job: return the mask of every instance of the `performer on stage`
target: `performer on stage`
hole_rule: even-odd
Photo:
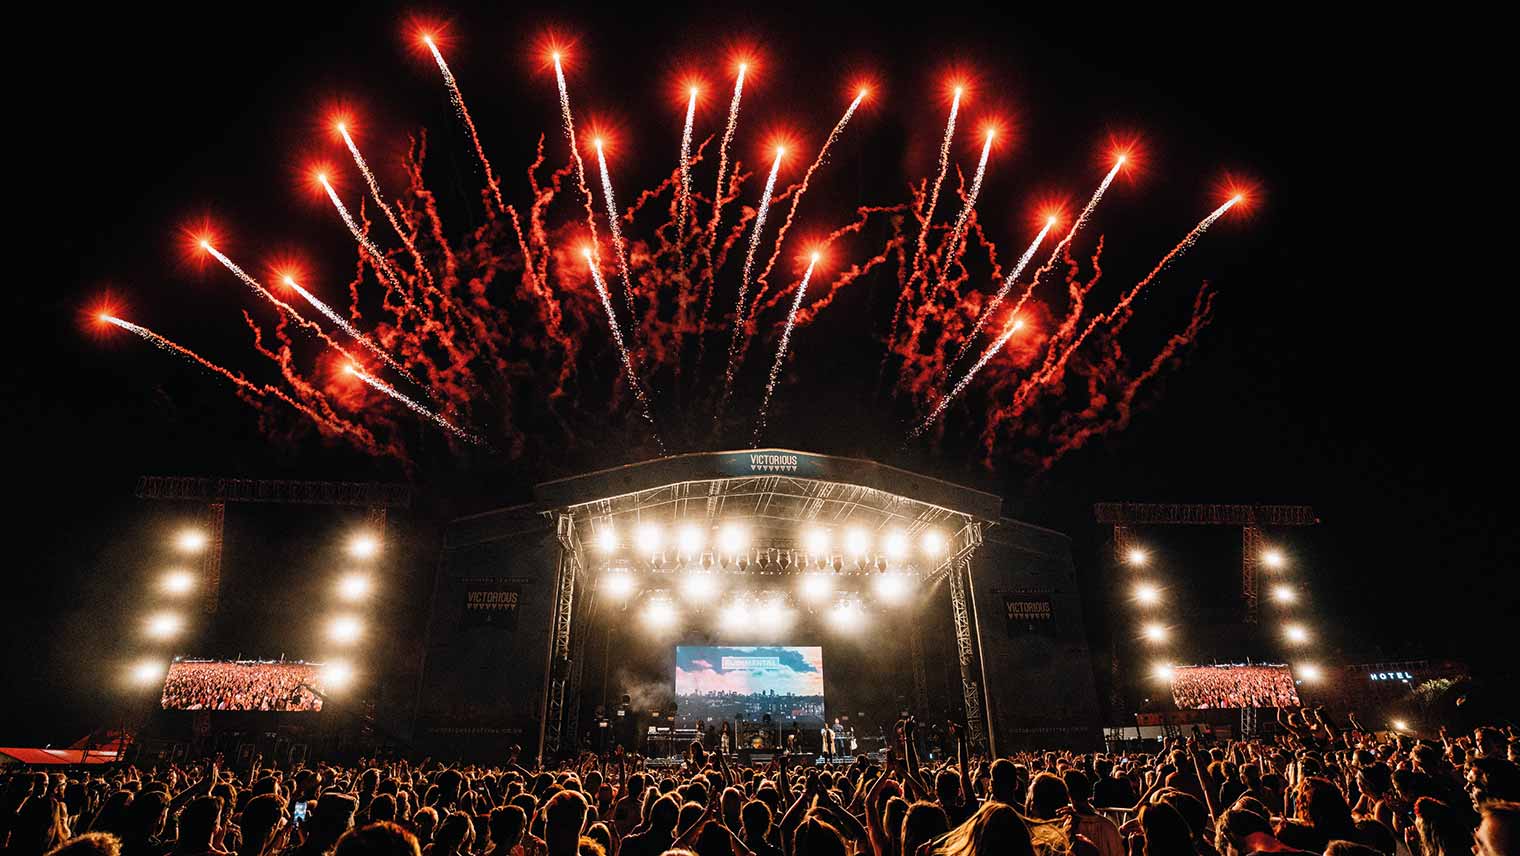
[[[732,744],[732,734],[729,721],[725,719],[722,722],[720,737],[720,751],[725,757],[730,753]]]
[[[821,729],[822,751],[827,758],[832,759],[835,751],[835,736],[832,728],[826,721]]]

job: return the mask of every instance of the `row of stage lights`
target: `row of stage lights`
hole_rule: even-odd
[[[751,563],[753,536],[748,526],[731,521],[715,528],[687,522],[668,528],[656,523],[638,523],[627,537],[608,521],[596,527],[591,541],[599,555],[609,558],[621,555],[636,559],[682,566],[693,562],[705,568],[734,566],[743,569]],[[775,565],[782,570],[792,567],[842,570],[848,560],[860,568],[874,567],[880,570],[909,561],[914,552],[913,538],[903,529],[892,529],[875,538],[865,527],[847,526],[836,541],[835,534],[826,527],[812,526],[800,532],[796,548],[776,550]],[[945,557],[950,542],[943,532],[928,528],[917,535],[917,550],[925,559],[937,562]],[[765,550],[753,562],[764,567],[771,563],[771,551]]]
[[[163,647],[181,637],[188,626],[184,603],[200,583],[198,575],[177,564],[159,576],[157,589],[161,597],[180,602],[178,607],[159,608],[148,615],[142,633],[153,643]],[[345,647],[355,644],[364,634],[364,622],[352,610],[368,598],[374,590],[372,568],[347,571],[336,579],[333,594],[345,607],[327,620],[327,638],[333,643]],[[144,657],[130,667],[130,676],[135,683],[145,686],[162,684],[168,668],[168,656],[161,648],[155,653]],[[199,558],[210,546],[210,537],[201,529],[187,528],[176,534],[170,545],[182,559]],[[323,668],[323,686],[329,690],[340,690],[351,684],[355,673],[351,662],[343,658],[329,658]],[[346,546],[348,557],[369,564],[380,554],[380,540],[370,532],[360,532],[351,537]]]
[[[721,576],[712,572],[694,570],[684,573],[674,584],[683,600],[695,607],[702,608],[719,598]],[[871,586],[876,599],[889,604],[897,604],[906,601],[914,584],[920,579],[919,575],[893,572],[871,576]],[[800,601],[815,607],[823,604],[834,598],[838,589],[834,575],[825,573],[807,573],[799,576],[797,594]],[[638,582],[636,576],[626,569],[608,569],[601,578],[602,590],[619,601],[626,599],[635,592]],[[770,597],[786,599],[782,592],[771,592]]]
[[[1133,585],[1132,598],[1139,609],[1147,611],[1157,608],[1165,598],[1162,588],[1152,581],[1140,580]],[[1171,627],[1160,621],[1148,620],[1142,623],[1139,636],[1154,648],[1165,645],[1172,637]],[[1310,630],[1301,622],[1290,620],[1282,624],[1282,638],[1290,646],[1300,648],[1310,643],[1312,636]],[[1298,589],[1287,582],[1276,582],[1270,588],[1270,598],[1279,606],[1285,608],[1295,605],[1300,600]],[[1275,572],[1281,572],[1289,566],[1288,557],[1279,549],[1270,547],[1263,550],[1258,559],[1263,568]],[[1312,683],[1322,680],[1323,671],[1316,663],[1305,662],[1295,664],[1292,668],[1295,678]],[[1142,547],[1131,547],[1124,556],[1125,563],[1136,570],[1150,566],[1150,554]],[[1152,674],[1159,680],[1170,682],[1174,669],[1169,662],[1162,661],[1155,664]]]
[[[711,615],[715,631],[732,636],[760,635],[767,636],[782,634],[791,629],[799,617],[799,612],[781,592],[770,592],[762,595],[749,594],[733,598]],[[683,626],[685,617],[682,607],[669,593],[659,592],[647,598],[639,612],[639,619],[646,629],[657,634],[678,630]],[[844,596],[824,605],[817,611],[832,629],[846,633],[859,630],[867,621],[865,605],[859,596]],[[893,603],[901,603],[906,599],[907,587],[903,585]]]

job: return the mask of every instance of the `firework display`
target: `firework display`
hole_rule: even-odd
[[[703,113],[697,84],[682,85],[684,111],[670,110],[668,141],[644,148],[679,154],[657,185],[617,200],[609,155],[626,182],[633,149],[593,120],[579,137],[566,70],[578,57],[559,40],[545,50],[563,135],[541,134],[521,188],[502,182],[445,56],[450,41],[434,30],[407,34],[436,65],[479,178],[467,231],[453,230],[425,176],[431,136],[416,130],[401,156],[376,168],[363,152],[364,128],[347,115],[330,120],[331,146],[345,153],[358,177],[349,187],[341,170],[325,167],[309,172],[355,250],[346,306],[317,298],[339,289],[273,268],[275,277],[317,313],[308,319],[232,261],[207,232],[192,242],[277,311],[276,320],[243,310],[255,351],[272,363],[279,382],[253,381],[139,325],[101,312],[99,319],[222,376],[252,406],[375,456],[409,461],[431,432],[453,451],[521,456],[530,446],[523,413],[543,408],[559,426],[637,424],[639,440],[662,454],[731,441],[747,428],[756,443],[789,402],[788,383],[805,388],[815,368],[804,359],[806,330],[819,322],[862,329],[881,347],[875,399],[911,442],[943,443],[947,420],[964,420],[989,466],[1010,437],[1040,433],[1046,445],[1028,458],[1044,468],[1095,438],[1128,426],[1140,391],[1191,346],[1213,317],[1213,290],[1198,289],[1186,323],[1135,369],[1121,341],[1141,295],[1218,220],[1245,200],[1236,189],[1140,279],[1108,299],[1098,294],[1105,234],[1078,255],[1076,241],[1133,155],[1125,146],[1109,151],[1098,187],[1037,270],[1025,273],[1065,216],[1042,210],[1037,232],[1007,236],[1025,248],[1007,269],[980,211],[994,146],[1006,142],[995,116],[983,126],[963,173],[956,128],[964,113],[976,121],[974,92],[954,81],[932,175],[908,181],[903,201],[838,210],[817,201],[804,216],[831,224],[796,248],[798,218],[810,185],[828,172],[848,126],[868,123],[879,96],[859,84],[808,166],[793,179],[786,146],[774,140],[759,165],[745,162],[740,109],[755,54],[721,69],[734,83],[725,117]],[[873,314],[826,312],[843,293],[864,290],[884,295]],[[775,358],[746,373],[745,355],[757,343]],[[919,119],[931,111],[907,102],[892,107]],[[779,228],[765,229],[772,206],[783,206]],[[587,181],[585,154],[594,154],[598,180]],[[715,346],[723,356],[704,370],[704,354]],[[318,352],[292,339],[308,333]]]

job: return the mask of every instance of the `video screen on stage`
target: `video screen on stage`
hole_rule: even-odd
[[[323,691],[320,664],[295,661],[265,661],[180,659],[171,664],[163,689],[161,704],[164,710],[254,711],[316,712],[322,710],[322,699],[310,690]]]
[[[760,722],[769,713],[772,722],[820,726],[824,719],[824,684],[822,648],[818,646],[680,646],[676,647],[675,686],[677,721],[684,725],[712,720],[737,720]]]
[[[1255,707],[1297,707],[1300,703],[1294,680],[1288,667],[1284,665],[1234,665],[1220,666],[1209,665],[1174,668],[1172,682],[1172,695],[1177,707],[1185,709],[1209,709]]]

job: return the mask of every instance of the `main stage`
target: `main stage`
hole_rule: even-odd
[[[779,449],[757,449],[673,456],[539,484],[533,502],[452,521],[433,593],[413,740],[436,757],[492,757],[514,744],[546,756],[687,735],[726,716],[684,716],[675,702],[676,651],[683,646],[818,650],[822,696],[766,706],[740,699],[735,724],[745,737],[765,732],[766,750],[785,739],[783,729],[806,723],[815,742],[821,722],[839,723],[867,752],[904,712],[928,723],[965,722],[972,745],[997,754],[1033,747],[1099,747],[1100,720],[1070,542],[1059,533],[1002,517],[1000,497],[870,461]]]

